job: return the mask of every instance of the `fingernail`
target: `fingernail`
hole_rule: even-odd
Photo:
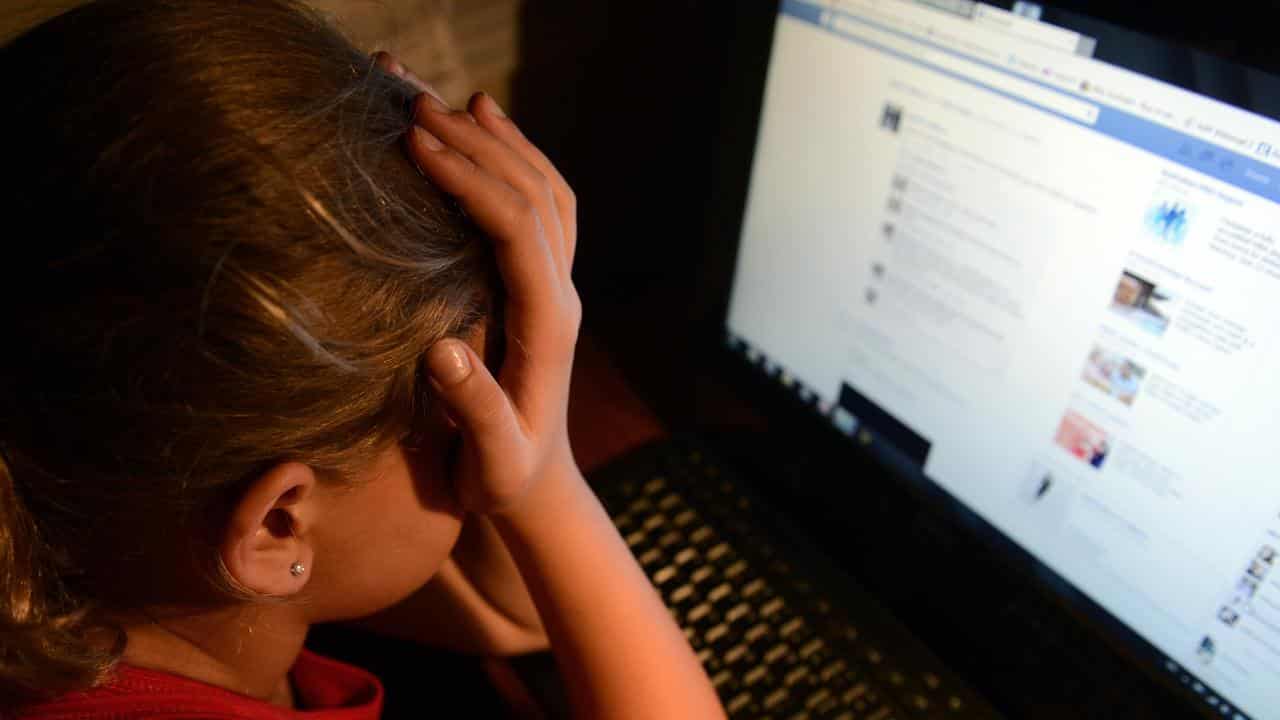
[[[443,143],[431,133],[420,126],[414,125],[413,130],[421,144],[431,151],[438,151],[444,148]]]
[[[491,112],[495,115],[501,118],[506,118],[507,116],[505,112],[494,98],[486,92],[485,95],[489,103]]]
[[[434,111],[440,113],[447,113],[451,112],[451,108],[439,98],[435,93],[427,92],[429,107]]]
[[[466,353],[456,342],[443,341],[436,344],[429,349],[426,356],[427,366],[432,377],[438,383],[445,386],[455,385],[466,379],[471,371],[471,365]]]
[[[446,108],[451,109],[451,108],[440,93],[431,84],[423,82],[421,84],[422,90],[428,94]]]

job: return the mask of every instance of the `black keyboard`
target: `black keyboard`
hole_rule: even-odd
[[[887,720],[1000,717],[996,712],[957,680],[910,634],[803,540],[703,446],[688,438],[660,442],[632,453],[592,476],[592,484],[626,541],[688,638],[732,718]]]

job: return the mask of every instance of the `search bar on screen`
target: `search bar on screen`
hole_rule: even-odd
[[[843,35],[902,54],[990,89],[995,90],[1041,108],[1052,111],[1091,126],[1096,122],[1099,110],[1097,106],[1014,76],[925,45],[921,42],[904,38],[897,34],[881,30],[848,16],[825,10],[820,19],[821,23]]]

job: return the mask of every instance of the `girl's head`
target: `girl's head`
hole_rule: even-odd
[[[0,354],[0,699],[73,687],[97,680],[121,649],[111,619],[138,612],[182,612],[290,597],[308,621],[356,616],[388,605],[428,580],[459,532],[460,512],[443,483],[451,439],[448,422],[433,408],[419,363],[425,349],[446,335],[482,343],[498,283],[489,249],[454,205],[422,179],[401,148],[414,89],[375,66],[316,13],[290,0],[98,0],[46,23],[0,49],[0,78],[6,99],[0,122],[6,142],[0,210],[10,219],[0,300],[6,350]],[[288,572],[295,560],[308,568],[301,576]]]

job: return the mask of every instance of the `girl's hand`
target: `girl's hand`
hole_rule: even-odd
[[[426,352],[426,362],[436,393],[463,435],[454,486],[466,510],[501,515],[515,511],[530,488],[549,472],[574,465],[567,432],[568,390],[582,309],[570,275],[576,241],[576,201],[571,189],[547,158],[530,143],[490,96],[478,92],[468,103],[468,111],[452,111],[419,80],[424,93],[414,100],[415,126],[407,136],[408,152],[424,174],[455,198],[492,241],[506,292],[506,351],[497,380],[474,351],[462,340],[442,340]]]

